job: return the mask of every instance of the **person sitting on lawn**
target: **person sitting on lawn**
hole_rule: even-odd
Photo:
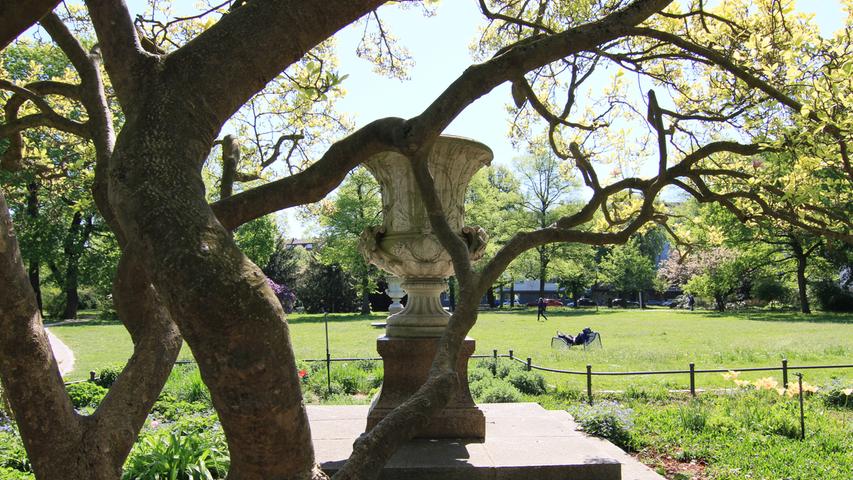
[[[563,340],[566,344],[570,346],[574,344],[575,339],[571,335],[565,334],[559,331],[557,331],[557,337]]]
[[[585,327],[578,335],[574,337],[574,345],[582,345],[591,339],[593,331],[588,327]]]

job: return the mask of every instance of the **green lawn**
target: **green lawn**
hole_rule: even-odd
[[[697,369],[778,365],[782,358],[788,358],[790,365],[853,364],[853,315],[818,314],[807,316],[790,313],[720,314],[702,311],[690,312],[659,309],[639,310],[584,309],[579,311],[552,309],[547,322],[537,322],[534,308],[520,311],[483,313],[470,335],[477,340],[477,353],[490,354],[496,348],[503,354],[512,348],[517,357],[532,357],[534,364],[563,369],[585,370],[586,363],[601,371],[686,369],[692,360]],[[74,351],[77,358],[75,370],[68,375],[69,380],[85,378],[91,369],[126,360],[131,352],[131,341],[120,325],[90,323],[52,327],[52,331]],[[377,314],[368,317],[353,315],[329,315],[330,346],[333,357],[358,356],[375,356],[375,339],[383,331],[370,326],[371,322],[381,321],[385,315]],[[323,315],[292,315],[289,320],[297,358],[325,358]],[[591,351],[575,350],[555,352],[550,349],[550,340],[557,329],[574,335],[586,325],[602,333],[604,349]],[[594,389],[623,389],[629,385],[648,386],[662,385],[672,388],[687,388],[687,375],[668,375],[643,377],[595,377]],[[853,377],[853,369],[840,370],[804,370],[807,382],[821,384],[833,376]],[[548,383],[581,388],[586,383],[583,377],[546,374]],[[718,373],[697,376],[698,388],[729,386]],[[740,376],[747,379],[780,374],[773,372]],[[187,347],[181,357],[190,356]]]

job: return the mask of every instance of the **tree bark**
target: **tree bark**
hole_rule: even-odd
[[[364,272],[361,277],[360,283],[361,289],[362,301],[360,315],[368,315],[371,313],[370,304],[370,293],[368,273]]]
[[[43,312],[43,303],[40,285],[40,271],[41,265],[39,247],[35,246],[30,257],[28,275],[31,287],[33,288],[39,312]],[[39,209],[38,194],[39,186],[37,182],[32,182],[27,185],[28,194],[27,197],[27,206],[26,211],[29,218],[34,221],[39,217]]]
[[[240,252],[228,231],[217,221],[206,201],[199,169],[213,142],[214,128],[202,129],[209,122],[192,120],[198,110],[184,98],[171,97],[169,89],[156,84],[144,89],[149,94],[139,115],[130,115],[113,154],[109,190],[122,230],[138,232],[138,237],[128,239],[134,249],[138,248],[144,266],[194,354],[228,440],[231,457],[230,479],[273,479],[308,478],[315,473],[314,454],[295,361],[282,306],[268,286],[261,271]],[[168,123],[176,128],[159,128]]]
[[[799,241],[793,240],[790,243],[797,263],[796,274],[801,312],[805,314],[811,314],[811,311],[808,299],[807,290],[807,281],[805,273],[806,271],[808,256]]]
[[[2,50],[18,36],[34,24],[42,17],[53,9],[60,2],[57,0],[31,0],[24,2],[13,0],[0,0],[0,16],[3,20],[0,24],[0,50]]]

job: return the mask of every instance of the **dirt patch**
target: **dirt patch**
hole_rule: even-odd
[[[706,474],[707,464],[701,460],[679,460],[668,454],[647,450],[633,455],[639,460],[667,478],[671,480],[708,480],[710,477]]]

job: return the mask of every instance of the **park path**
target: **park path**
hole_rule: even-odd
[[[75,361],[75,358],[72,350],[51,332],[47,329],[45,329],[47,333],[49,341],[58,365],[61,375],[64,375],[73,370]]]

